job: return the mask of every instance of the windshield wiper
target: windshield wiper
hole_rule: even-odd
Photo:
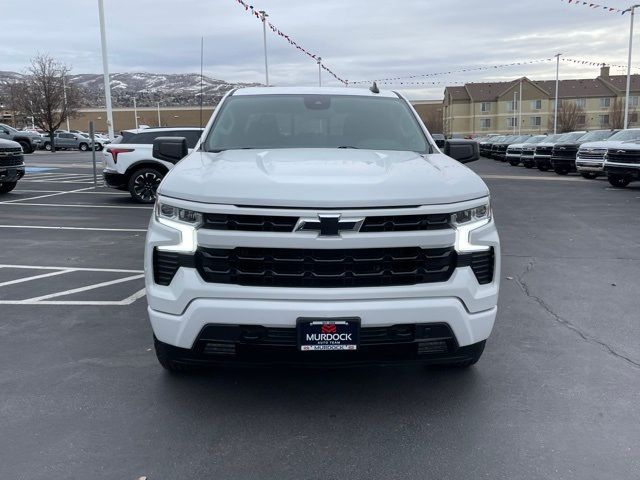
[[[346,145],[344,146],[339,146],[336,148],[341,149],[358,149],[359,147],[352,146]]]

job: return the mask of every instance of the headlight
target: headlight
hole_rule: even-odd
[[[180,208],[160,202],[156,202],[156,218],[179,222],[198,227],[202,224],[203,217],[201,213],[186,209]]]
[[[164,225],[180,232],[180,242],[176,244],[157,246],[158,250],[176,252],[194,253],[197,248],[197,229],[202,225],[203,219],[202,213],[169,205],[158,201],[155,208],[155,217],[158,222]]]
[[[470,242],[470,235],[472,231],[491,222],[491,211],[490,200],[484,204],[479,206],[454,213],[451,217],[451,224],[456,230],[456,250],[459,252],[468,252],[485,251],[491,248],[485,245],[475,245]]]

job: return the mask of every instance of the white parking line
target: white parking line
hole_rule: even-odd
[[[134,280],[144,278],[144,273],[139,275],[135,275],[123,278],[100,283],[63,291],[32,298],[26,299],[24,301],[31,302],[36,302],[62,296],[69,295],[99,288],[112,285]]]
[[[524,180],[543,181],[548,181],[583,182],[589,182],[589,180],[584,179],[580,177],[559,177],[561,176],[553,177],[533,177],[521,175],[507,175],[485,174],[480,174],[481,178],[492,179]]]
[[[141,289],[132,295],[122,300],[116,301],[55,301],[49,300],[41,301],[19,300],[0,300],[0,305],[44,305],[51,306],[55,305],[76,306],[127,306],[146,295],[146,289]]]
[[[143,270],[119,269],[103,268],[75,267],[44,266],[40,266],[17,264],[0,264],[0,268],[19,269],[48,270],[59,270],[82,271],[101,272],[124,273],[142,273],[145,271]]]
[[[154,207],[131,206],[109,205],[102,205],[80,204],[57,204],[35,203],[20,203],[16,202],[14,203],[6,203],[6,205],[21,206],[31,206],[50,207],[73,208],[102,208],[125,209],[135,209],[152,210]],[[28,201],[30,199],[21,199],[24,201]]]
[[[59,275],[69,273],[74,270],[64,269],[66,270],[61,270],[33,276],[20,278],[15,280],[0,283],[0,287],[2,287],[30,281]]]
[[[51,226],[34,226],[12,225],[1,225],[0,223],[0,228],[27,229],[34,229],[57,230],[68,230],[91,231],[121,232],[146,232],[148,229],[135,229],[113,228],[104,228],[82,227],[73,227]]]
[[[70,192],[66,192],[50,193],[33,197],[26,198],[22,198],[10,200],[0,202],[0,204],[12,203],[22,201],[39,199],[62,195],[69,193],[75,193],[84,191],[89,190],[94,187],[85,187],[87,188],[77,189]]]
[[[23,189],[17,189],[12,192],[15,193],[76,193],[87,194],[110,195],[117,195],[119,196],[128,195],[128,192],[98,191],[84,191],[80,192],[76,190],[62,191],[64,190],[45,190]],[[95,187],[88,187],[81,190],[90,190]]]

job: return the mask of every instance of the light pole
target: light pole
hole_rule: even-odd
[[[522,77],[520,80],[519,91],[518,112],[518,132],[519,136],[521,134],[522,114]]]
[[[513,97],[513,102],[512,106],[513,106],[512,110],[513,114],[511,115],[515,115],[516,111],[516,107],[517,97],[518,92],[514,90]],[[512,116],[512,122],[513,132],[512,132],[515,136],[516,130],[516,117]]]
[[[161,123],[160,106],[160,102],[157,102],[157,113],[158,123],[158,127],[161,127]]]
[[[66,123],[67,131],[70,131],[70,126],[69,117],[67,109],[67,102],[66,85],[66,81],[64,75],[62,79],[63,83],[63,88],[64,108],[66,116]]]
[[[105,100],[107,112],[107,120],[108,134],[111,141],[115,138],[114,134],[113,115],[111,97],[107,50],[105,26],[104,9],[103,0],[98,0],[99,16],[101,39],[102,54],[104,79],[105,95]]]
[[[319,57],[317,58],[318,70],[318,86],[321,87],[321,59],[322,61],[321,57]]]
[[[263,36],[264,54],[265,72],[266,86],[269,86],[268,63],[267,53],[266,32],[266,19],[269,15],[263,10],[258,12],[263,25]]]
[[[138,128],[138,123],[137,106],[136,99],[134,96],[133,100],[134,112],[135,121],[135,125],[136,131]]]
[[[557,132],[557,116],[558,110],[559,78],[559,66],[560,58],[561,54],[559,53],[554,56],[557,58],[556,77],[555,91],[554,112],[554,134],[558,133]]]
[[[630,12],[630,31],[629,42],[628,55],[627,74],[626,89],[625,102],[624,125],[624,129],[628,128],[629,100],[630,93],[631,65],[632,56],[633,36],[634,23],[635,9],[640,7],[640,5],[636,4],[625,10]]]

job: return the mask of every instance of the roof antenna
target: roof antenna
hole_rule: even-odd
[[[372,93],[376,94],[380,93],[380,90],[379,90],[377,85],[375,81],[374,81],[372,85],[369,89]]]

